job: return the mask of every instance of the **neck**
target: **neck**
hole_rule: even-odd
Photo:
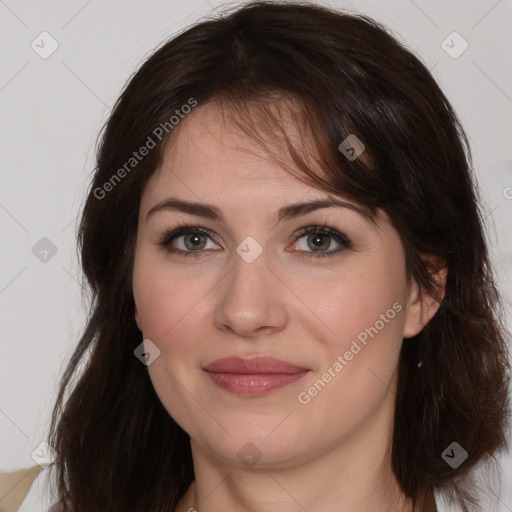
[[[338,512],[352,512],[357,509],[367,512],[413,512],[412,502],[404,496],[396,481],[387,486],[370,486],[352,479],[339,486],[340,479],[335,477],[326,480],[316,473],[314,467],[308,464],[307,476],[301,468],[285,471],[268,470],[243,471],[233,468],[223,473],[216,472],[208,478],[200,478],[194,481],[180,503],[177,512],[219,512],[227,510],[237,510],[241,512],[291,512],[315,510],[320,512],[336,510]]]

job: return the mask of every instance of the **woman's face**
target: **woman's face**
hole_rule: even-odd
[[[159,354],[148,366],[150,377],[164,407],[204,453],[231,464],[285,466],[312,459],[343,446],[352,446],[354,455],[366,443],[381,442],[392,423],[398,358],[403,338],[415,335],[426,321],[414,282],[408,294],[403,249],[398,235],[382,213],[373,223],[348,200],[348,206],[286,209],[291,205],[335,198],[300,181],[275,164],[250,138],[225,125],[220,108],[211,103],[199,106],[181,122],[165,152],[162,166],[151,176],[142,194],[133,275],[135,316],[148,350]],[[187,231],[162,241],[179,223],[192,227]],[[201,204],[201,208],[171,206],[170,200]],[[288,125],[289,136],[299,138],[292,124]],[[279,359],[284,365],[257,357]],[[212,363],[225,358],[242,358],[231,361]],[[311,233],[300,232],[312,225]]]

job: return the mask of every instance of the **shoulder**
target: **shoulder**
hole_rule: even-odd
[[[0,510],[13,511],[18,510],[25,498],[28,494],[34,482],[42,470],[43,466],[35,465],[30,467],[8,472],[0,472]]]

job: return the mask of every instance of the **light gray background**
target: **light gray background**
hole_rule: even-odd
[[[35,464],[30,454],[45,437],[57,382],[83,328],[85,317],[80,291],[75,239],[76,222],[93,164],[95,139],[125,81],[158,43],[222,5],[215,0],[145,1],[98,0],[44,1],[0,0],[0,102],[1,114],[0,131],[1,161],[0,224],[2,231],[2,249],[0,253],[0,303],[3,329],[0,364],[0,470],[10,470]],[[512,228],[512,162],[511,147],[512,91],[511,52],[512,0],[434,0],[358,1],[330,0],[325,5],[360,11],[384,23],[427,64],[457,111],[471,141],[475,165],[485,205],[493,258],[507,305],[507,326],[512,330]],[[455,30],[468,42],[469,48],[456,59],[447,54],[441,43]],[[510,456],[504,460],[506,490],[501,499],[502,511],[512,511],[512,464]],[[31,250],[42,237],[50,238],[58,252],[44,263]],[[57,41],[58,49],[45,60],[31,48],[32,41],[48,49],[50,42],[44,31]],[[461,41],[448,39],[457,52]]]

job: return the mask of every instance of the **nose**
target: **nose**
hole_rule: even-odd
[[[270,334],[281,331],[286,327],[288,320],[288,310],[286,302],[287,293],[283,277],[279,278],[278,272],[270,267],[265,250],[256,260],[249,263],[236,253],[233,256],[233,265],[217,288],[218,296],[214,316],[215,324],[218,329],[245,338],[253,338],[262,334]]]

